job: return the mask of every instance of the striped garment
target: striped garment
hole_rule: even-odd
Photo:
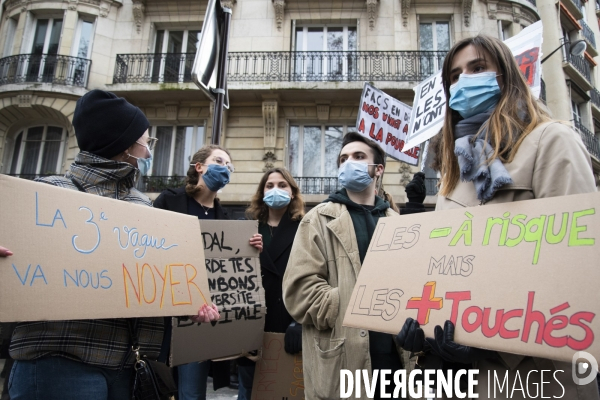
[[[19,323],[12,336],[9,355],[15,360],[32,360],[48,355],[59,356],[101,367],[118,370],[129,350],[130,337],[126,319],[98,319],[94,320],[46,321]],[[149,198],[133,187],[139,171],[130,164],[102,158],[87,152],[80,152],[64,176],[53,176],[36,179],[37,181],[73,190],[79,190],[73,182],[73,178],[89,193],[105,197],[110,197],[146,206],[152,206]],[[142,353],[152,359],[156,359],[160,352],[163,336],[164,318],[132,318],[139,340]],[[130,367],[135,359],[132,353],[125,364]]]

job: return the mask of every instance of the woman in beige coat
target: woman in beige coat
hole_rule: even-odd
[[[433,165],[442,173],[436,210],[448,209],[591,192],[596,191],[589,155],[580,137],[567,125],[550,119],[534,100],[510,50],[498,39],[481,35],[460,41],[449,52],[443,65],[442,76],[447,101],[445,120]],[[480,399],[492,398],[517,399],[540,398],[540,378],[545,381],[543,396],[549,398],[597,400],[599,396],[596,381],[584,386],[574,385],[570,363],[495,352],[458,345],[453,340],[453,325],[448,321],[443,328],[436,327],[436,338],[425,338],[416,321],[409,318],[397,338],[398,344],[411,351],[424,351],[447,362],[458,362],[471,364],[479,370],[477,391]],[[508,386],[494,394],[494,372],[503,380],[508,370]],[[518,373],[526,390],[511,391]],[[550,370],[541,378],[540,370]],[[492,382],[487,382],[489,370]],[[488,386],[491,390],[488,398]]]

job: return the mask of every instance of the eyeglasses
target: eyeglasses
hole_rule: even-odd
[[[136,141],[136,143],[141,145],[147,147],[150,152],[152,152],[154,149],[158,140],[158,138],[152,137],[148,137],[147,143],[141,143],[143,142]]]
[[[230,172],[231,173],[233,173],[235,169],[232,163],[228,162],[225,161],[222,157],[216,156],[211,159],[211,160],[215,162],[217,164],[221,166],[225,166]],[[189,165],[194,166],[196,165],[196,163],[192,163]],[[203,164],[206,165],[206,164],[207,163]]]

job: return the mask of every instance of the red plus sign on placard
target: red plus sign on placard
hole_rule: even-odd
[[[434,298],[436,282],[433,281],[426,284],[423,289],[422,297],[412,297],[407,303],[406,309],[418,309],[417,321],[422,325],[428,324],[429,320],[430,310],[434,309],[438,310],[442,308],[443,304],[443,299],[440,297]]]

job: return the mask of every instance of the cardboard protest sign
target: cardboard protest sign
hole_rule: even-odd
[[[374,141],[391,157],[397,160],[405,162],[411,165],[417,165],[419,156],[419,148],[417,147],[403,153],[403,151],[409,126],[408,125],[411,113],[411,107],[392,97],[368,83],[365,82],[361,98],[356,124],[357,132]]]
[[[284,351],[284,338],[285,334],[279,333],[271,333],[265,332],[259,359],[256,363],[255,373],[252,388],[252,395],[251,400],[296,399],[305,399],[303,374],[302,353],[291,355]]]
[[[422,82],[414,90],[415,94],[409,128],[404,149],[407,151],[436,135],[442,128],[445,115],[446,100],[440,71]],[[524,29],[516,35],[508,39],[504,42],[511,50],[535,98],[539,97],[541,90],[541,63],[542,55],[541,51],[542,39],[542,21],[538,21]]]
[[[261,346],[264,327],[265,301],[260,269],[259,251],[248,243],[251,236],[257,232],[258,222],[252,221],[201,220],[201,225],[211,301],[219,308],[221,319],[217,322],[206,324],[198,324],[173,318],[172,343],[170,361],[171,365],[178,365],[192,362],[238,355],[244,352],[256,350]]]
[[[408,316],[418,320],[428,337],[433,337],[434,327],[450,320],[456,324],[455,342],[476,347],[570,362],[575,352],[584,350],[600,358],[600,293],[598,289],[600,246],[600,193],[593,193],[434,212],[380,219],[371,242],[345,315],[344,325],[397,334]]]
[[[0,175],[0,219],[4,222],[0,233],[0,243],[14,252],[13,256],[0,259],[0,321],[21,321],[194,315],[206,300],[210,301],[202,247],[198,245],[202,237],[196,218],[31,181]]]

